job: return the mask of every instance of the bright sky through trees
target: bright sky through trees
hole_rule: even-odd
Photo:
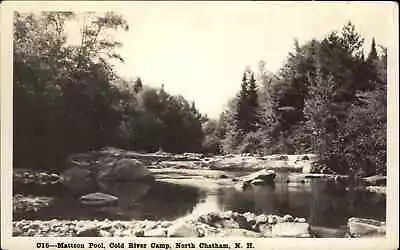
[[[189,100],[194,100],[200,111],[212,117],[217,117],[227,103],[239,90],[242,73],[249,66],[257,72],[259,60],[264,60],[269,71],[276,72],[285,60],[288,54],[294,47],[294,39],[298,38],[300,45],[313,38],[320,38],[333,30],[338,30],[350,20],[363,37],[368,49],[373,35],[378,45],[390,46],[391,17],[393,11],[389,3],[342,3],[338,4],[286,3],[272,4],[264,2],[238,2],[154,3],[132,4],[118,10],[129,23],[129,32],[117,32],[115,38],[123,43],[123,47],[118,50],[125,60],[124,64],[117,64],[118,73],[127,79],[141,77],[144,84],[159,87],[163,82],[166,90],[173,94],[181,94]]]

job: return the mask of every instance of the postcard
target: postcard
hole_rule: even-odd
[[[148,1],[5,1],[1,5],[1,249],[7,249],[265,249],[398,249],[398,244],[398,23],[398,5],[392,2]]]

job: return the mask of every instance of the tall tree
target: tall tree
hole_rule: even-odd
[[[370,51],[367,58],[368,61],[379,60],[378,55],[376,47],[375,38],[372,38],[371,47]]]
[[[135,80],[134,84],[133,89],[134,87],[134,92],[137,93],[138,93],[143,90],[143,86],[142,81],[140,77],[139,77]]]
[[[260,124],[259,117],[259,104],[257,90],[256,80],[254,74],[255,73],[251,73],[247,91],[247,95],[248,115],[248,119],[249,127],[247,132],[254,132],[258,129]]]
[[[248,116],[249,112],[248,97],[248,87],[249,83],[248,79],[247,72],[244,72],[242,78],[241,87],[240,91],[238,95],[238,99],[237,104],[235,118],[237,123],[238,129],[239,129],[244,133],[248,132],[249,130],[249,118]]]

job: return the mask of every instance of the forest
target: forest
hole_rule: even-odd
[[[318,167],[326,171],[364,176],[375,174],[386,174],[386,130],[387,50],[373,39],[371,44],[366,44],[351,22],[347,23],[338,31],[331,31],[325,38],[311,40],[303,44],[294,41],[293,51],[288,52],[287,59],[278,72],[270,73],[262,61],[258,70],[245,70],[242,78],[231,84],[237,85],[239,90],[229,103],[218,119],[214,120],[201,113],[193,102],[188,101],[182,96],[169,94],[163,87],[157,88],[148,86],[139,78],[133,81],[124,79],[118,75],[113,62],[125,60],[115,50],[121,46],[128,46],[112,39],[106,32],[128,32],[129,28],[123,17],[111,12],[101,15],[87,12],[79,46],[67,44],[66,23],[77,17],[73,12],[42,12],[38,14],[15,12],[14,21],[13,67],[14,127],[13,163],[15,168],[46,169],[64,169],[66,157],[71,154],[108,147],[113,147],[141,152],[168,152],[173,153],[192,152],[208,154],[242,154],[247,153],[255,155],[315,153],[318,157]]]

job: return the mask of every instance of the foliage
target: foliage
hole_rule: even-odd
[[[371,44],[371,48],[366,61],[363,53],[364,40],[356,31],[354,25],[349,22],[338,32],[332,32],[319,41],[314,39],[301,46],[295,41],[294,53],[289,53],[287,61],[276,75],[269,73],[265,70],[265,63],[260,63],[258,98],[259,115],[256,130],[242,129],[251,127],[241,120],[240,112],[248,114],[251,109],[243,105],[247,110],[242,107],[245,85],[242,79],[242,89],[227,109],[225,122],[226,132],[222,145],[224,152],[237,153],[247,152],[267,154],[282,153],[318,153],[320,166],[338,173],[349,173],[357,175],[368,175],[386,172],[386,63],[387,53],[384,47],[379,55],[374,38]]]
[[[260,125],[260,109],[259,105],[256,81],[254,74],[249,71],[243,73],[241,89],[237,97],[231,101],[230,106],[225,115],[225,120],[227,128],[227,132],[224,138],[224,152],[247,152],[242,150],[238,147],[242,142],[246,134],[257,131]]]
[[[148,151],[166,150],[171,152],[200,151],[203,138],[201,123],[201,116],[192,102],[191,106],[182,96],[171,96],[162,89],[158,90],[144,87],[140,78],[133,82],[126,81],[118,77],[111,63],[114,59],[123,61],[122,57],[114,52],[122,44],[113,40],[110,31],[127,30],[128,26],[124,18],[108,11],[102,17],[92,13],[84,13],[80,45],[71,45],[67,43],[66,23],[78,17],[72,12],[43,12],[38,15],[20,13],[16,12],[14,22],[14,159],[15,167],[57,169],[63,167],[65,159],[68,154],[96,149],[106,146],[113,146],[129,149]]]
[[[110,146],[148,152],[160,151],[173,152],[204,152],[209,154],[230,153],[272,154],[279,153],[318,153],[320,166],[335,172],[368,175],[386,172],[386,118],[387,52],[384,47],[378,47],[374,38],[366,60],[364,56],[364,41],[351,23],[346,24],[340,32],[332,32],[320,40],[312,40],[300,46],[298,42],[277,74],[267,72],[262,61],[258,74],[248,70],[243,73],[240,90],[217,120],[209,119],[198,111],[194,102],[189,102],[181,96],[170,95],[164,88],[151,88],[145,85],[140,77],[131,82],[121,78],[116,73],[112,64],[115,60],[123,62],[123,58],[115,52],[122,44],[112,39],[111,32],[128,31],[128,24],[122,17],[111,12],[100,15],[93,13],[84,13],[81,17],[71,12],[43,12],[37,15],[16,12],[14,20],[14,161],[15,167],[58,169],[63,167],[68,154]],[[71,45],[67,43],[66,23],[80,19],[82,24],[79,45]]]

